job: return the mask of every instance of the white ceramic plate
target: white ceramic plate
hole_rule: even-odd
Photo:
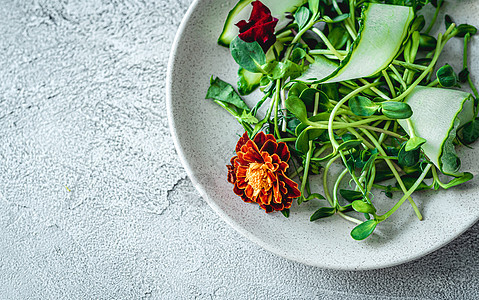
[[[233,187],[226,179],[226,165],[234,154],[234,148],[242,129],[230,115],[211,101],[204,99],[211,75],[218,76],[222,79],[235,85],[237,67],[226,48],[217,45],[216,41],[228,12],[237,0],[196,0],[189,9],[179,29],[173,46],[169,64],[167,87],[167,103],[170,126],[180,158],[193,183],[204,198],[223,219],[245,236],[268,250],[286,258],[310,265],[326,268],[353,270],[381,268],[395,265],[416,259],[445,245],[474,224],[479,219],[479,207],[477,203],[479,188],[477,179],[452,190],[414,194],[414,199],[422,211],[425,218],[422,222],[418,221],[407,203],[386,222],[381,223],[373,236],[362,242],[354,241],[349,234],[354,225],[336,216],[312,223],[308,219],[319,203],[309,203],[298,206],[293,203],[290,218],[286,219],[281,213],[266,214],[254,204],[246,204],[231,191]],[[455,17],[456,22],[477,25],[478,4],[473,0],[465,0],[446,7],[448,13]],[[445,50],[448,54],[442,57],[457,69],[461,69],[462,40],[454,39]],[[461,149],[460,153],[464,169],[477,175],[479,169],[478,150]],[[471,53],[472,75],[479,79],[479,65],[476,53]],[[385,209],[393,205],[394,201],[385,199],[381,207]],[[476,49],[477,42],[473,41],[470,49]],[[246,100],[254,104],[254,95]]]

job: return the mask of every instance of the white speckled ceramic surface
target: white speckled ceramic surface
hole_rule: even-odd
[[[232,185],[226,181],[226,165],[234,154],[234,148],[242,129],[228,113],[214,103],[204,99],[211,75],[215,75],[228,82],[235,84],[237,67],[227,49],[217,45],[216,40],[222,28],[225,17],[236,1],[198,0],[190,8],[177,34],[170,59],[167,90],[170,125],[180,157],[191,179],[204,198],[220,216],[245,236],[267,249],[281,256],[307,264],[327,268],[357,270],[387,267],[415,259],[439,248],[455,238],[476,222],[479,216],[477,201],[479,194],[478,178],[453,190],[415,194],[414,199],[422,211],[425,218],[422,222],[418,221],[407,203],[389,220],[378,226],[377,234],[362,242],[353,241],[348,234],[354,225],[336,217],[312,223],[308,219],[319,203],[310,203],[301,206],[293,205],[289,219],[284,218],[281,213],[266,214],[255,205],[242,202],[232,191]],[[475,17],[479,12],[479,4],[473,0],[447,3],[447,12],[452,15],[457,23],[468,23],[478,26],[479,22]],[[450,63],[458,71],[461,67],[462,40],[454,39],[446,46],[442,61]],[[477,176],[479,172],[478,149],[477,144],[475,149],[460,149],[459,153],[463,163],[463,168]],[[471,72],[479,78],[478,52],[471,51]],[[385,199],[380,207],[384,209],[392,206],[394,201]],[[479,45],[476,37],[471,44],[471,49],[476,49]],[[253,103],[254,95],[247,99],[249,104]],[[445,30],[438,23],[437,30]]]

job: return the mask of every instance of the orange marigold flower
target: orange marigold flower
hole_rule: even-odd
[[[227,165],[228,171],[228,181],[234,185],[233,191],[237,195],[241,197],[243,201],[250,203],[255,202],[268,213],[275,211],[279,211],[290,208],[293,200],[301,195],[297,184],[285,175],[285,171],[289,166],[287,162],[290,158],[290,153],[285,142],[277,142],[273,135],[259,132],[252,141],[245,132],[236,145],[236,155],[231,160],[231,165]]]

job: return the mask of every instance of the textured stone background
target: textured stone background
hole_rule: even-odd
[[[168,55],[177,27],[192,0],[157,1],[127,0],[110,1],[30,0],[0,0],[0,299],[101,299],[178,298],[220,299],[477,299],[479,286],[478,225],[446,247],[418,261],[379,271],[348,272],[317,269],[288,261],[269,253],[242,237],[216,216],[193,188],[178,160],[168,129],[165,102],[165,78]]]

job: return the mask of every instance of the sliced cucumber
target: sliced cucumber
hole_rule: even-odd
[[[317,59],[299,80],[302,81],[331,83],[372,76],[384,69],[391,63],[399,51],[407,34],[407,30],[414,18],[415,14],[411,7],[400,6],[372,3],[364,5],[362,17],[363,19],[358,37],[353,43],[348,54],[338,67],[333,70],[331,64],[323,59]]]
[[[472,119],[474,110],[474,101],[472,95],[468,93],[457,90],[417,86],[405,100],[413,110],[413,114],[410,119],[414,131],[419,136],[426,139],[426,143],[422,145],[422,149],[427,156],[444,174],[452,176],[459,176],[460,161],[456,154],[453,142],[456,136],[457,129]],[[406,120],[398,120],[399,124],[409,133],[409,127]]]
[[[247,95],[251,93],[253,91],[260,85],[260,81],[262,77],[263,73],[253,73],[246,70],[240,67],[239,71],[238,72],[238,90],[241,95]]]
[[[239,33],[239,29],[234,25],[243,20],[248,20],[252,11],[252,7],[250,4],[254,0],[240,0],[233,9],[229,12],[222,32],[218,40],[218,44],[228,47],[230,43]],[[295,11],[299,7],[307,2],[307,0],[262,0],[261,2],[270,9],[272,16],[279,19],[279,23],[285,19],[285,13]]]

